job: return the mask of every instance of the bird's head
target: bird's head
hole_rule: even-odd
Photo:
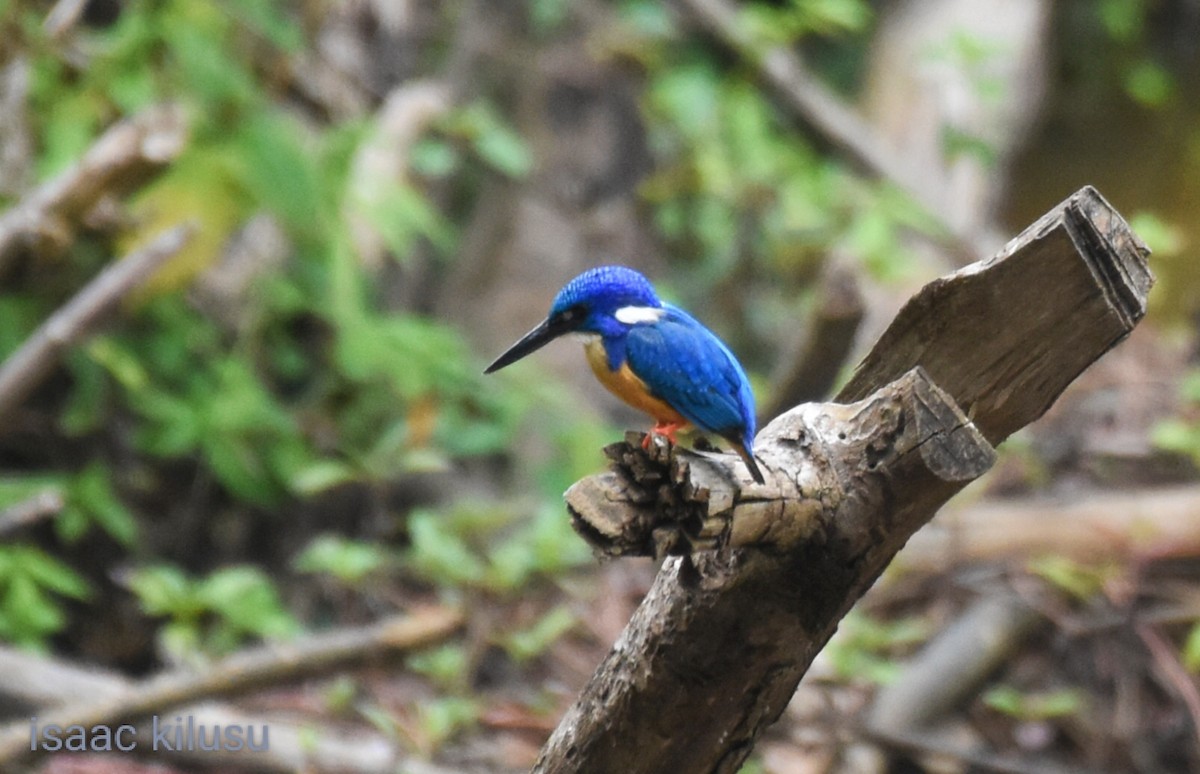
[[[545,320],[509,348],[486,369],[484,373],[492,373],[530,354],[556,338],[569,333],[616,335],[632,325],[656,320],[662,314],[663,306],[649,281],[637,271],[621,266],[601,266],[586,271],[568,282],[558,293]]]

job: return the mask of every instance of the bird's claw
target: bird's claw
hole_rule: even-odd
[[[644,436],[642,442],[642,447],[645,451],[649,449],[654,435],[660,435],[665,437],[671,445],[677,445],[676,434],[684,425],[680,423],[672,422],[659,422],[655,424],[650,433]]]

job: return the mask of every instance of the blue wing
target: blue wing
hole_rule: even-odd
[[[700,429],[723,436],[741,436],[748,450],[755,433],[754,397],[744,371],[732,353],[714,334],[684,311],[666,304],[667,314],[655,324],[634,326],[625,337],[625,355],[634,374],[644,382],[652,394],[667,403]]]

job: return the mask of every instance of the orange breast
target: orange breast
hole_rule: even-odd
[[[598,380],[611,392],[628,404],[648,414],[657,421],[664,423],[686,424],[687,420],[665,402],[651,395],[645,384],[630,369],[627,362],[614,371],[609,369],[603,345],[598,338],[585,344],[585,352],[589,363]]]

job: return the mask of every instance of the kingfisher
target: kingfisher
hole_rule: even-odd
[[[484,372],[490,374],[523,358],[559,337],[570,333],[583,341],[586,358],[597,379],[620,399],[656,420],[651,433],[663,435],[674,445],[676,433],[690,425],[727,440],[745,463],[755,482],[765,482],[752,450],[756,426],[754,396],[745,373],[735,356],[718,337],[684,310],[661,301],[647,277],[624,266],[601,266],[587,270],[567,283],[554,298],[548,316],[495,360]],[[651,434],[643,438],[643,448],[649,448]]]

